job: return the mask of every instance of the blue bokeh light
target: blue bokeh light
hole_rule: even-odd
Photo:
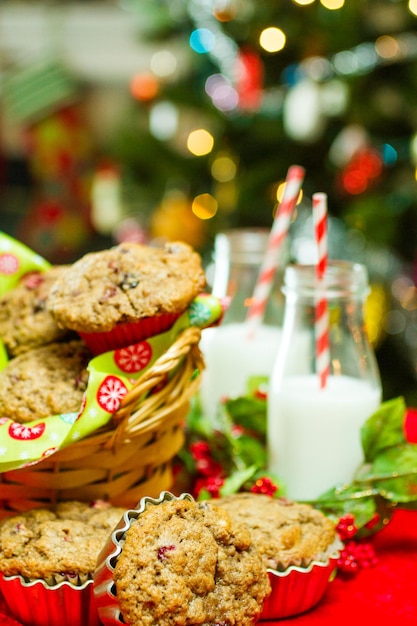
[[[212,50],[214,46],[215,42],[215,37],[213,33],[208,29],[204,28],[198,28],[192,32],[189,39],[190,47],[196,52],[200,54],[206,53]]]

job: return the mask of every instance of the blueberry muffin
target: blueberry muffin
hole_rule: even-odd
[[[126,242],[106,250],[89,253],[74,263],[66,274],[58,279],[50,290],[47,307],[59,326],[77,331],[96,354],[107,350],[120,348],[168,329],[205,286],[206,282],[200,256],[187,244],[180,242],[171,243],[161,248]]]
[[[11,358],[31,349],[68,338],[73,332],[66,328],[60,328],[46,307],[47,298],[52,284],[64,273],[68,266],[55,266],[44,272],[33,272],[23,277],[17,286],[0,297],[0,335],[8,354]]]
[[[24,423],[54,415],[76,412],[81,408],[83,394],[87,387],[88,381],[88,375],[87,366],[92,356],[90,351],[81,339],[60,343],[55,343],[28,351],[10,360],[0,374],[0,416],[10,418],[20,423]]]
[[[170,493],[156,501],[146,501],[137,511],[128,511],[125,515],[126,524],[113,533],[110,548],[99,559],[99,570],[96,580],[96,596],[102,621],[112,614],[112,607],[107,607],[111,597],[106,591],[106,566],[100,568],[100,563],[108,564],[107,579],[114,579],[115,593],[113,597],[119,608],[119,619],[110,623],[126,623],[131,626],[213,624],[247,626],[257,623],[264,600],[270,591],[269,580],[261,558],[252,543],[249,531],[243,524],[233,521],[225,511],[187,498],[174,498]],[[116,545],[116,555],[113,572],[112,558],[105,559]]]

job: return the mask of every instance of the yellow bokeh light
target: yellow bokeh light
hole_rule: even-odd
[[[208,154],[212,151],[214,144],[214,139],[212,135],[207,130],[203,129],[197,129],[189,133],[187,140],[187,147],[190,152],[196,156],[202,156]]]
[[[387,59],[394,58],[398,54],[399,50],[399,45],[397,40],[391,36],[385,35],[378,38],[375,43],[375,49],[378,55],[383,58]]]
[[[276,27],[268,27],[262,31],[259,40],[261,47],[268,52],[277,52],[281,50],[285,47],[286,41],[286,36],[284,32],[280,29]]]
[[[279,203],[282,202],[283,197],[286,184],[285,180],[279,184],[277,188],[276,195],[277,200]],[[303,191],[304,190],[300,189],[296,204],[296,205],[300,204],[301,201],[303,197]]]
[[[203,193],[195,197],[192,203],[192,212],[199,218],[203,220],[209,219],[213,217],[217,213],[218,207],[218,202],[211,194],[207,193]]]
[[[234,179],[237,169],[236,163],[229,157],[225,156],[217,157],[212,164],[211,169],[211,173],[214,179],[220,182],[228,182]]]
[[[409,10],[412,14],[417,15],[417,0],[409,0],[408,5]]]
[[[313,3],[316,0],[293,0],[294,3],[301,6],[305,6]]]
[[[339,9],[343,7],[345,3],[345,0],[320,0],[320,2],[323,6],[329,10],[335,10]]]

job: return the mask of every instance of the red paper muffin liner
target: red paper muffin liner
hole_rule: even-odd
[[[168,330],[172,327],[176,320],[180,317],[181,313],[174,313],[170,314],[163,314],[145,318],[137,322],[127,322],[116,325],[111,331],[87,333],[77,332],[90,349],[92,353],[96,356],[105,352],[120,349],[139,342]]]
[[[292,566],[283,572],[268,570],[272,590],[270,596],[265,600],[260,620],[264,621],[281,619],[303,613],[313,608],[321,599],[324,595],[329,583],[334,578],[338,555],[334,554],[324,562],[314,561],[306,568]]]
[[[26,582],[22,576],[13,576],[7,577],[0,574],[0,589],[3,594],[9,615],[22,624],[29,624],[33,626],[80,626],[100,626],[98,614],[94,599],[93,586],[93,580],[86,581],[83,585],[76,586],[64,581],[51,587],[41,580]]]

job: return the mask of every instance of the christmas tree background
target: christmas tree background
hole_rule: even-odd
[[[330,256],[355,259],[367,264],[372,286],[368,317],[382,374],[385,398],[404,394],[409,404],[416,405],[417,323],[416,259],[417,237],[417,18],[414,0],[303,0],[124,0],[123,10],[137,27],[137,38],[156,49],[147,67],[120,86],[126,105],[111,129],[99,135],[93,131],[87,105],[93,88],[75,76],[75,85],[68,81],[65,64],[60,58],[61,77],[48,75],[49,84],[60,85],[47,102],[32,102],[32,110],[18,111],[19,91],[4,80],[3,99],[16,113],[25,135],[26,157],[17,162],[5,156],[3,170],[3,229],[26,242],[52,261],[70,261],[89,249],[102,247],[128,235],[142,240],[185,239],[195,246],[208,264],[216,232],[229,228],[270,226],[289,165],[300,164],[306,169],[303,197],[292,226],[290,255],[296,259],[308,228],[312,193],[322,191],[328,195]],[[8,68],[7,77],[18,75],[21,85],[30,85],[18,68]],[[25,178],[24,192],[11,196],[11,192]]]

